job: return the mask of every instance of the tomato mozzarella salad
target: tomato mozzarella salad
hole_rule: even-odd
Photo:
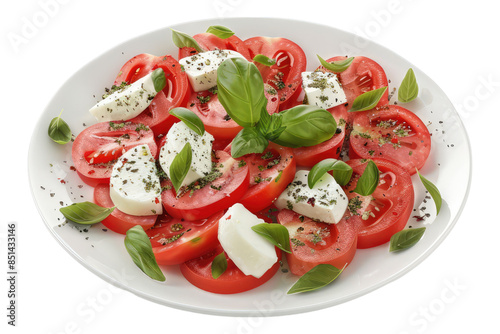
[[[388,242],[393,235],[405,227],[414,205],[414,192],[410,176],[424,165],[431,148],[430,135],[425,125],[412,111],[389,102],[387,89],[373,108],[363,111],[349,112],[354,100],[364,93],[389,86],[385,71],[375,60],[361,56],[354,57],[348,67],[337,72],[320,66],[314,71],[306,71],[307,58],[299,45],[285,38],[254,37],[243,40],[234,35],[224,38],[207,32],[192,36],[198,44],[180,47],[177,55],[138,54],[124,64],[110,89],[106,89],[103,99],[89,110],[99,122],[83,130],[73,142],[72,157],[76,170],[83,181],[94,188],[94,204],[115,210],[101,223],[113,231],[122,234],[140,224],[149,238],[158,265],[178,265],[188,281],[204,290],[217,293],[237,293],[257,287],[271,278],[280,268],[283,252],[253,231],[251,227],[263,223],[283,225],[288,229],[290,252],[285,254],[290,271],[301,276],[319,264],[329,264],[342,269],[353,260],[357,249],[375,247]],[[269,115],[282,114],[302,106],[313,106],[327,111],[327,116],[334,119],[335,128],[330,129],[326,140],[318,143],[308,142],[304,145],[290,145],[278,130],[273,141],[267,139],[260,153],[233,154],[236,141],[246,141],[242,132],[249,130],[223,106],[227,104],[218,81],[218,69],[226,59],[238,59],[256,67],[264,90],[263,110]],[[323,174],[312,188],[307,183],[312,167],[326,159],[343,159],[352,170],[350,181],[341,186],[331,174]],[[356,186],[367,165],[367,161],[373,161],[379,170],[379,181],[371,195],[358,194]],[[198,132],[170,111],[183,107],[200,119],[205,131]],[[190,151],[184,176],[176,184],[174,175],[182,164],[172,162],[186,150]],[[212,272],[213,263],[221,253],[226,258],[227,268],[216,279]],[[346,57],[331,54],[328,63],[346,61]],[[291,139],[295,132],[280,130]],[[264,55],[269,64],[256,60]]]

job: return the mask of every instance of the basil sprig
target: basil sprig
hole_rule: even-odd
[[[368,160],[367,164],[363,173],[358,180],[357,185],[353,191],[363,196],[367,196],[372,194],[378,186],[379,182],[379,171],[377,166],[372,160]]]
[[[196,133],[202,137],[205,131],[204,125],[201,119],[192,111],[186,108],[180,107],[170,109],[169,113],[182,121],[191,129]]]
[[[176,193],[178,193],[183,181],[185,178],[191,167],[192,159],[192,150],[191,146],[188,141],[184,146],[182,150],[177,154],[170,165],[169,176],[175,189]]]
[[[263,237],[270,242],[275,246],[288,253],[291,253],[290,246],[290,241],[288,229],[285,226],[278,224],[261,223],[251,227],[252,230]]]
[[[411,247],[417,243],[422,237],[426,229],[425,226],[421,228],[406,229],[396,233],[391,237],[390,242],[390,247],[389,251],[392,252],[406,249]]]
[[[377,106],[377,105],[387,89],[387,87],[382,87],[377,89],[363,93],[354,99],[350,112],[360,111],[364,111],[372,109]]]
[[[331,171],[334,178],[339,185],[343,186],[347,184],[351,178],[353,171],[353,169],[343,161],[331,158],[322,160],[312,167],[308,175],[308,186],[312,189],[321,178],[327,173]]]
[[[398,100],[404,103],[409,102],[415,99],[418,95],[419,89],[413,69],[409,68],[398,90]]]
[[[262,153],[266,149],[268,145],[268,141],[265,136],[262,135],[256,127],[248,127],[244,128],[236,135],[231,144],[231,156],[234,158],[238,158],[243,156],[247,154],[258,153]]]
[[[341,273],[344,269],[339,269],[332,265],[328,264],[319,264],[311,269],[298,279],[298,281],[291,287],[287,293],[288,294],[298,293],[312,291],[323,287],[329,284],[335,280]]]
[[[158,265],[155,258],[149,238],[140,225],[136,225],[127,231],[124,243],[127,251],[136,265],[147,275],[154,280],[165,281],[165,277]]]
[[[178,48],[189,47],[193,48],[198,52],[204,52],[205,50],[199,46],[198,42],[192,37],[188,35],[185,33],[172,29],[172,39],[174,43]]]
[[[437,212],[436,211],[436,215],[439,214],[442,204],[442,198],[440,192],[436,186],[430,181],[420,174],[420,173],[417,169],[417,173],[421,181],[428,192],[429,192],[435,203]]]
[[[62,110],[58,117],[53,118],[49,124],[48,133],[49,137],[55,142],[62,145],[67,143],[71,140],[72,136],[71,130],[69,126],[61,117]]]
[[[262,54],[258,54],[254,56],[253,61],[261,64],[267,66],[271,66],[275,64],[276,64],[276,60],[268,57]]]
[[[229,28],[219,25],[215,25],[209,27],[206,32],[209,33],[213,34],[218,37],[222,39],[226,39],[234,35],[234,32],[229,29]]]
[[[211,265],[211,272],[212,278],[216,279],[220,277],[226,270],[228,266],[227,260],[224,251],[223,251],[215,257]]]
[[[350,57],[344,60],[338,61],[328,62],[322,58],[318,55],[317,56],[322,66],[329,70],[333,72],[339,73],[344,71],[350,66],[354,59],[354,57]]]
[[[156,69],[152,72],[151,76],[156,92],[159,92],[165,88],[167,83],[164,71],[160,68],[157,69]]]
[[[85,201],[87,202],[74,203],[68,206],[60,208],[60,212],[64,215],[64,217],[76,223],[89,225],[99,223],[111,214],[115,208],[115,207],[108,208],[102,207],[98,205],[91,202]]]

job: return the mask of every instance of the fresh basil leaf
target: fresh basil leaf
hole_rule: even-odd
[[[258,129],[267,140],[272,141],[276,140],[286,128],[285,126],[282,126],[282,119],[280,113],[276,113],[269,115],[266,109],[267,108],[263,108],[260,120],[257,124]]]
[[[127,231],[124,243],[127,251],[136,265],[147,275],[151,278],[158,281],[166,281],[165,277],[158,265],[155,258],[149,238],[142,227],[143,226],[137,225]]]
[[[263,237],[270,242],[275,246],[288,253],[291,253],[290,246],[290,241],[288,229],[285,226],[278,224],[261,223],[263,224],[258,224],[251,227],[252,230]]]
[[[419,228],[406,229],[398,232],[393,235],[390,240],[390,247],[389,251],[392,252],[406,249],[411,247],[417,243],[422,237],[426,229],[427,228],[423,227]]]
[[[312,189],[316,184],[324,175],[330,171],[333,171],[333,176],[337,183],[342,186],[346,185],[349,181],[353,173],[353,169],[349,165],[344,162],[340,160],[332,159],[324,159],[312,167],[308,175],[308,186]]]
[[[367,196],[372,194],[378,186],[379,182],[379,172],[378,168],[375,163],[371,160],[369,160],[362,175],[358,180],[357,185],[353,191],[363,196]]]
[[[398,100],[404,103],[409,102],[415,99],[418,95],[419,89],[413,69],[409,68],[398,90]]]
[[[264,65],[267,66],[271,66],[275,64],[276,64],[276,60],[268,57],[262,54],[258,54],[254,56],[253,61]]]
[[[71,130],[68,124],[60,117],[62,112],[62,110],[58,117],[53,118],[49,124],[48,133],[49,137],[55,142],[62,145],[67,143],[71,140],[72,136]]]
[[[354,57],[350,57],[344,60],[331,62],[332,63],[328,62],[322,58],[318,55],[317,56],[322,66],[326,68],[327,70],[338,73],[344,71],[350,66],[354,59]]]
[[[355,98],[351,107],[350,112],[360,111],[364,111],[369,110],[375,108],[386,91],[388,87],[382,87],[377,89],[364,93]]]
[[[343,270],[341,270],[329,264],[319,264],[311,269],[298,279],[298,281],[291,287],[287,293],[288,294],[298,293],[312,291],[323,287],[329,284],[335,280],[339,276]]]
[[[211,273],[213,278],[216,279],[220,277],[226,270],[228,265],[226,257],[224,251],[223,251],[215,257],[211,265]]]
[[[183,181],[185,178],[191,167],[192,159],[192,150],[191,146],[188,141],[184,146],[182,150],[176,155],[172,162],[170,166],[169,175],[175,190],[177,194],[178,193]]]
[[[235,137],[231,143],[231,156],[234,158],[238,158],[244,155],[254,153],[263,153],[267,147],[269,143],[267,139],[263,136],[257,128],[253,127],[248,127],[242,129]]]
[[[215,25],[209,27],[206,32],[209,33],[213,34],[218,37],[222,39],[226,39],[234,35],[234,32],[229,29],[229,28],[219,25]]]
[[[109,208],[102,207],[98,205],[91,202],[85,201],[87,202],[74,203],[68,206],[60,208],[60,212],[64,215],[64,217],[76,223],[89,225],[99,223],[107,217],[112,213],[115,207]]]
[[[417,169],[417,173],[421,181],[428,192],[429,192],[433,199],[435,203],[437,212],[436,211],[436,215],[439,214],[442,204],[442,198],[440,192],[436,186],[430,181],[420,174],[420,173]]]
[[[217,76],[218,98],[224,108],[231,118],[239,125],[244,127],[255,126],[260,118],[262,108],[266,108],[267,100],[264,93],[264,85],[262,77],[259,71],[255,65],[242,58],[231,58],[224,61],[219,67],[217,71]]]
[[[170,109],[169,113],[182,121],[191,129],[196,133],[202,137],[205,131],[204,125],[201,119],[192,111],[186,108],[180,107]]]
[[[166,80],[165,74],[163,70],[164,69],[159,68],[155,70],[154,70],[151,75],[155,90],[157,91],[155,92],[159,92],[164,89],[167,83]]]
[[[198,52],[204,52],[205,50],[199,46],[199,45],[196,40],[192,37],[182,32],[172,29],[172,38],[175,45],[179,48],[188,47],[193,48]]]
[[[331,138],[337,129],[337,125],[333,116],[327,111],[318,107],[309,105],[301,105],[285,110],[281,112],[282,124],[286,128],[274,142],[280,145],[294,148],[304,146],[313,146],[323,142]]]

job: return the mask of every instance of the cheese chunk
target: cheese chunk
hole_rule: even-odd
[[[314,72],[302,72],[302,86],[305,93],[307,104],[317,106],[324,109],[328,109],[346,103],[347,99],[342,87],[335,73],[316,71]]]
[[[113,168],[110,179],[110,197],[117,209],[125,213],[136,216],[157,215],[162,214],[161,193],[161,188],[154,157],[152,155],[147,145],[139,145],[127,151],[118,159]]]
[[[338,223],[343,216],[348,204],[348,199],[341,187],[330,174],[326,173],[316,184],[311,190],[308,185],[308,175],[309,171],[301,170],[296,172],[295,178],[277,199],[274,204],[279,209],[289,209],[307,217],[327,223],[331,224]]]
[[[212,142],[214,141],[214,137],[206,131],[204,133],[202,137],[192,130],[183,122],[178,122],[173,125],[167,134],[165,143],[160,150],[159,161],[162,168],[170,178],[170,166],[175,157],[183,148],[188,141],[190,143],[192,150],[192,160],[191,167],[181,185],[181,187],[188,185],[210,173],[212,169],[212,161],[211,157],[212,149]]]
[[[241,58],[245,59],[240,53],[230,50],[214,50],[212,51],[208,51],[180,59],[179,62],[183,67],[191,85],[194,91],[198,92],[210,89],[217,85],[217,69],[224,60],[231,58]]]
[[[238,203],[230,207],[224,216],[219,220],[218,235],[219,241],[227,255],[242,272],[246,275],[250,275],[259,278],[275,264],[278,259],[273,245],[251,229],[251,227],[258,224],[265,223],[265,221],[259,218],[249,211],[242,205]]]

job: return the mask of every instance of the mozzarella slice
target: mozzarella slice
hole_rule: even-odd
[[[242,272],[246,275],[250,275],[259,278],[274,265],[278,260],[274,246],[251,229],[252,226],[266,222],[260,219],[249,211],[242,205],[238,203],[230,207],[224,216],[219,220],[218,235],[218,239],[227,255]]]
[[[331,224],[338,223],[343,216],[348,204],[348,199],[341,187],[330,174],[326,173],[316,184],[311,190],[308,185],[308,175],[309,171],[301,170],[296,172],[295,178],[273,204],[279,209],[289,209],[307,217],[327,223]]]
[[[147,145],[139,145],[125,152],[114,165],[110,179],[110,196],[116,208],[125,213],[136,216],[157,215],[162,213],[161,194],[160,180],[157,171],[155,161]]]
[[[342,87],[335,73],[316,71],[314,72],[302,72],[302,85],[305,95],[308,104],[317,106],[324,109],[328,109],[346,103],[347,99]]]
[[[185,71],[192,87],[195,92],[207,90],[216,86],[217,84],[217,69],[224,60],[231,58],[241,58],[245,59],[240,53],[230,50],[214,50],[212,51],[208,51],[180,59],[179,62]]]
[[[175,157],[183,148],[188,141],[190,143],[192,150],[192,159],[191,168],[183,181],[181,187],[188,185],[197,180],[209,174],[212,169],[212,161],[211,157],[212,149],[212,142],[214,141],[214,137],[206,131],[202,137],[192,130],[183,122],[178,122],[173,125],[166,136],[166,142],[160,150],[159,161],[162,168],[170,178],[170,166]]]

